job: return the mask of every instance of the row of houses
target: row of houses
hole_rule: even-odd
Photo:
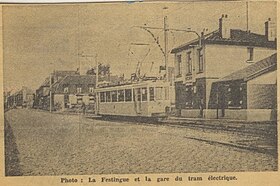
[[[231,29],[228,15],[223,15],[219,20],[219,27],[216,31],[206,34],[202,33],[201,37],[175,48],[171,52],[175,58],[175,93],[176,91],[175,105],[179,112],[181,117],[229,118],[233,119],[256,120],[267,120],[276,119],[277,100],[276,79],[277,62],[276,31],[276,24],[269,18],[264,25],[264,34],[258,34],[238,29]]]
[[[88,112],[94,112],[95,106],[95,100],[96,74],[92,73],[92,69],[88,69],[84,72],[78,71],[55,71],[48,76],[45,80],[40,87],[36,90],[36,94],[34,102],[34,108],[55,111],[76,111],[81,109],[81,107],[86,107]],[[108,69],[104,69],[106,70],[105,75],[102,70],[99,75],[99,82],[105,82],[116,83],[120,82],[123,78],[118,76],[113,76],[109,73]]]
[[[35,94],[34,93],[32,90],[24,86],[21,90],[14,92],[16,93],[11,94],[11,92],[5,92],[4,95],[4,107],[5,111],[7,109],[21,107],[29,108],[33,108]]]

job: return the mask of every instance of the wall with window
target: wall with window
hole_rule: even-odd
[[[191,82],[193,79],[198,78],[204,77],[205,69],[205,52],[204,48],[196,46],[192,46],[186,50],[184,50],[175,54],[175,81]]]
[[[206,72],[205,76],[213,78],[214,77],[223,77],[231,73],[244,68],[250,65],[255,62],[259,61],[274,54],[277,50],[273,49],[257,47],[240,46],[228,45],[221,45],[207,44],[205,50],[205,68]]]

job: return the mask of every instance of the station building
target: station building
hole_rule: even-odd
[[[231,74],[238,74],[245,69],[254,69],[259,65],[262,71],[266,71],[261,68],[270,68],[274,69],[276,67],[263,67],[264,61],[276,62],[276,25],[270,18],[265,22],[264,27],[265,31],[263,35],[237,29],[230,29],[230,20],[227,15],[223,15],[219,20],[219,27],[217,30],[207,34],[202,33],[201,37],[175,48],[170,52],[174,54],[175,60],[175,103],[176,107],[179,111],[179,115],[183,117],[192,117],[219,118],[224,117],[236,119],[240,117],[228,114],[231,112],[217,114],[217,109],[215,105],[219,105],[217,98],[213,99],[213,95],[219,95],[214,91],[222,91],[215,88],[217,82],[230,82],[234,82],[234,78],[230,81],[224,81],[231,79],[225,78]],[[250,85],[254,82],[262,81],[263,74],[255,75],[247,74],[241,77],[248,88],[246,93],[249,99],[251,95],[256,94],[254,88]],[[226,109],[233,109],[232,113],[236,113],[236,109],[244,110],[250,108],[252,102],[242,101],[243,106],[231,107],[232,102],[227,101]],[[253,117],[244,116],[240,119],[249,119]],[[270,75],[276,78],[276,71]],[[276,87],[276,83],[267,83]],[[255,64],[257,66],[250,66]],[[249,80],[247,76],[250,76]]]

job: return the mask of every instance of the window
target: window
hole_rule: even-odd
[[[101,92],[100,95],[100,102],[105,102],[105,92]]]
[[[203,72],[204,68],[203,59],[203,53],[202,49],[198,49],[198,60],[199,72]]]
[[[111,102],[111,96],[110,91],[108,91],[104,94],[106,94],[106,102]]]
[[[187,74],[192,74],[192,63],[191,52],[188,52],[187,55]]]
[[[155,96],[154,93],[154,87],[150,87],[149,90],[150,97],[150,101],[154,101]]]
[[[124,100],[124,90],[118,90],[118,102],[123,102]]]
[[[147,101],[147,88],[142,88],[142,101]]]
[[[132,90],[130,89],[125,89],[125,100],[126,102],[131,101],[132,101]]]
[[[94,91],[94,87],[89,87],[89,93],[93,93]]]
[[[137,94],[135,94],[136,98],[137,101],[141,101],[141,92],[140,88],[136,88],[138,89],[135,89],[135,93]]]
[[[181,76],[182,74],[182,66],[181,55],[177,55],[177,76]]]
[[[253,47],[249,47],[247,48],[248,54],[248,60],[246,61],[253,61],[253,56],[254,48]]]
[[[243,101],[243,91],[242,84],[234,83],[233,83],[227,86],[228,93],[227,91],[227,94],[228,98],[227,103],[229,108],[238,108],[242,107]]]
[[[68,87],[64,87],[64,93],[68,93],[69,91]]]
[[[112,102],[117,102],[118,101],[117,92],[118,91],[112,91],[111,94],[112,98]]]
[[[81,93],[82,92],[82,88],[81,87],[77,87],[77,93]]]

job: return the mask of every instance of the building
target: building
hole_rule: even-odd
[[[226,118],[261,121],[264,120],[276,120],[277,112],[277,87],[276,83],[277,75],[277,54],[272,54],[274,55],[268,57],[253,64],[245,68],[232,73],[218,80],[217,82],[213,83],[209,103],[209,109],[216,109],[217,118],[221,117]]]
[[[237,29],[230,29],[230,21],[228,15],[223,15],[219,20],[219,29],[208,34],[202,34],[201,37],[175,48],[171,52],[175,57],[175,104],[181,116],[186,117],[202,117],[211,118],[216,117],[216,111],[210,107],[210,96],[213,83],[233,72],[241,70],[255,63],[276,53],[276,26],[270,18],[264,25],[265,32],[263,35]]]
[[[6,108],[21,107],[33,108],[34,98],[34,94],[32,90],[24,86],[23,86],[21,90],[18,91],[11,95],[9,94],[6,98],[7,103],[6,104]]]
[[[68,109],[76,110],[75,109],[75,108],[79,109],[84,104],[90,110],[94,110],[95,106],[95,88],[96,80],[95,76],[91,75],[69,75],[58,81],[52,85],[52,90],[51,88],[53,102],[54,110],[60,110],[64,111]]]
[[[50,108],[50,85],[53,84],[54,84],[62,80],[65,76],[70,75],[76,75],[79,73],[76,71],[53,71],[55,72],[51,73],[49,77],[45,78],[44,82],[42,84],[36,91],[34,106],[35,108],[49,110]],[[50,79],[51,77],[51,81],[50,83]]]

